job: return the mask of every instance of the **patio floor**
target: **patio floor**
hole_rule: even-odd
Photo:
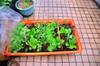
[[[69,19],[70,18],[74,19],[77,29],[78,27],[78,32],[80,37],[83,49],[83,51],[79,54],[65,55],[61,55],[45,56],[35,56],[19,57],[18,57],[14,59],[20,63],[20,66],[100,66],[100,9],[98,9],[96,5],[93,1],[94,0],[35,0],[35,7],[36,5],[34,13],[29,17],[24,19],[36,19],[41,18],[41,19],[58,18],[65,18]],[[13,64],[12,66],[14,66]]]

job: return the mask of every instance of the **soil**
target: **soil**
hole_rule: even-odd
[[[30,29],[31,29],[36,25],[32,24],[30,25],[25,25]]]
[[[65,52],[67,50],[68,51],[72,51],[77,49],[71,49],[67,47],[64,45],[63,47]]]
[[[73,29],[75,26],[68,25],[64,24],[63,24],[59,26],[63,26],[65,28],[69,28]]]
[[[24,47],[23,49],[22,49],[19,51],[17,52],[31,52],[35,52],[35,50],[31,50],[27,49],[27,51],[26,50]]]
[[[56,33],[54,36],[55,37],[59,36],[58,35],[57,31],[58,33],[58,29],[57,28],[53,31]]]
[[[46,49],[47,49],[49,44],[44,45],[42,46],[42,50],[40,51],[44,52],[48,52],[47,51]]]

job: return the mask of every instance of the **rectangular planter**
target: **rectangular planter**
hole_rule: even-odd
[[[76,48],[78,49],[71,51],[67,51],[69,50],[64,51],[60,51],[50,52],[23,52],[11,53],[9,50],[9,45],[11,45],[7,43],[7,45],[5,49],[4,55],[9,56],[29,56],[42,55],[52,55],[65,54],[71,54],[80,53],[82,50],[82,48],[80,40],[76,26],[73,30],[73,33],[76,39]],[[34,20],[23,20],[22,22],[27,25],[29,25],[33,23],[33,24],[36,23],[49,23],[53,20],[51,19],[36,19]],[[66,24],[70,24],[71,26],[75,26],[74,20],[70,19],[54,19],[56,23],[57,22],[59,24],[64,24],[65,23]],[[65,22],[66,20],[66,23]]]

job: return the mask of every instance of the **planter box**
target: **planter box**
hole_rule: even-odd
[[[4,55],[9,56],[29,56],[42,55],[52,55],[65,54],[69,54],[80,53],[82,51],[82,47],[80,41],[80,40],[76,27],[73,29],[73,33],[76,39],[76,50],[73,50],[69,51],[71,50],[61,51],[47,52],[23,52],[11,53],[9,50],[9,46],[8,42],[7,45],[5,49]],[[22,22],[27,25],[29,25],[33,23],[44,23],[42,22],[46,23],[49,23],[53,20],[51,19],[47,20],[49,19],[37,19],[35,20],[23,20]],[[65,20],[66,20],[66,23],[65,24],[70,24],[71,26],[75,26],[74,20],[71,19],[55,19],[55,23],[56,22],[60,24],[64,24]]]

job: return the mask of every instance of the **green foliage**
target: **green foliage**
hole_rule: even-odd
[[[54,37],[56,33],[54,30],[57,29],[58,26],[53,20],[52,23],[48,24],[49,25],[43,24],[41,25],[39,24],[33,28],[32,29],[29,33],[30,38],[27,43],[28,45],[29,43],[29,46],[33,49],[37,51],[41,51],[43,45],[47,45],[48,43],[48,47],[47,50],[50,51],[57,50],[55,49],[60,48],[60,39],[58,37]]]
[[[66,45],[64,46],[71,48],[69,49],[73,49],[76,48],[76,44],[75,46],[76,42],[76,38],[73,36],[74,35],[70,33],[72,32],[71,28],[66,28],[62,26],[61,25],[60,34],[60,35],[64,37],[63,39],[62,37],[62,44]]]
[[[69,41],[69,48],[71,49],[76,48],[76,44],[75,46],[76,42],[76,38],[74,37],[72,37]]]
[[[32,1],[29,0],[22,0],[23,6],[26,8],[30,6],[30,2]]]
[[[39,24],[33,28],[32,29],[29,33],[29,39],[27,43],[31,48],[37,51],[41,51],[43,42],[45,45],[45,34],[44,33],[45,29],[45,25],[41,25]],[[30,48],[30,50],[31,50],[31,49]]]
[[[66,28],[66,29],[63,27],[61,27],[60,32],[60,34],[64,34],[63,33],[67,36],[71,36],[70,35],[72,31],[70,28]]]
[[[57,32],[55,32],[55,28],[56,30],[58,26],[54,21],[53,19],[52,22],[52,23],[47,25],[47,28],[45,32],[46,33],[46,37],[47,39],[46,40],[49,44],[48,49],[46,50],[51,51],[58,50],[56,49],[61,47],[60,44],[60,39],[56,36],[57,37],[53,37],[55,36]]]
[[[63,46],[65,46],[71,49],[77,48],[76,47],[76,39],[72,33],[72,32],[71,28],[66,28],[62,26],[61,25],[59,34],[64,37],[60,40],[60,38],[58,36],[58,31],[57,33],[58,29],[58,23],[57,25],[53,19],[52,22],[49,24],[38,24],[31,29],[29,29],[24,25],[21,23],[19,23],[12,33],[11,36],[11,44],[10,49],[11,47],[11,52],[17,52],[21,50],[21,49],[25,49],[26,52],[29,50],[33,50],[38,52],[43,50],[45,46],[45,50],[51,52],[53,51],[61,48],[60,42],[62,42]],[[25,48],[25,46],[29,46],[27,47]]]
[[[11,44],[10,48],[11,46],[11,51],[14,52],[16,52],[22,49],[23,47],[23,45],[27,39],[26,37],[27,33],[29,30],[28,28],[21,23],[19,23],[15,29],[13,31],[10,36],[11,38]]]
[[[0,6],[4,6],[8,5],[9,6],[12,0],[0,0]]]
[[[56,48],[61,48],[60,43],[60,39],[58,37],[54,38],[50,37],[52,38],[48,40],[51,40],[49,41],[50,45],[48,47],[48,51],[53,51],[58,49]]]

